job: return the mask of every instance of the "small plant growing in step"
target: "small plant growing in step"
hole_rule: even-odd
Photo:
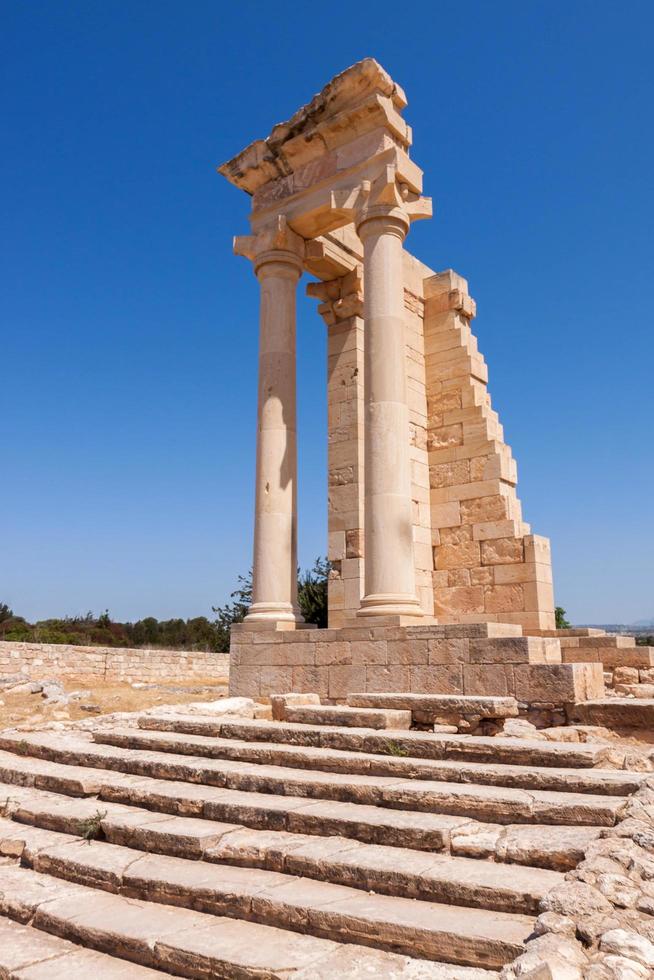
[[[17,743],[16,747],[19,753],[24,755],[28,754],[29,746],[27,740],[22,739]]]
[[[11,796],[7,796],[2,804],[0,804],[0,816],[10,816],[13,811],[12,804],[18,803]]]
[[[78,827],[80,836],[90,844],[94,840],[99,839],[102,835],[102,831],[101,822],[107,814],[107,810],[102,812],[98,810],[95,814],[79,822]]]
[[[396,757],[404,757],[408,756],[408,750],[395,741],[390,741],[385,744],[384,750],[385,754]]]

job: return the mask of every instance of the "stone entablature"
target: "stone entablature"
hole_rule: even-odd
[[[403,243],[413,220],[431,216],[431,200],[422,197],[422,172],[410,158],[411,131],[402,116],[405,94],[373,59],[366,59],[336,77],[307,106],[218,169],[252,198],[251,235],[235,239],[235,251],[251,258],[261,285],[261,331],[253,608],[248,621],[302,626],[294,590],[296,553],[295,334],[295,283],[302,268],[320,279],[306,290],[318,301],[328,334],[329,556],[333,566],[329,589],[330,627],[343,627],[358,617],[394,618],[393,625],[414,621],[465,622],[503,621],[534,629],[554,628],[554,609],[549,544],[523,522],[516,487],[516,468],[486,389],[487,370],[469,325],[476,309],[464,279],[450,270],[437,274],[407,252]]]

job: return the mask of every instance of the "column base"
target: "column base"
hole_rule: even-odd
[[[357,612],[357,617],[398,617],[423,620],[425,615],[416,597],[410,595],[388,594],[375,594],[362,597],[360,608]]]

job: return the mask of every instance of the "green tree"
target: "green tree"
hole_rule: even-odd
[[[238,588],[230,594],[230,599],[236,600],[221,607],[212,607],[212,611],[217,615],[215,622],[215,629],[216,633],[214,651],[219,652],[229,652],[230,630],[232,625],[242,622],[252,602],[252,570],[245,576],[238,576]]]
[[[0,603],[0,623],[13,618],[13,612],[11,608],[5,603]]]
[[[555,623],[556,629],[570,629],[571,625],[566,618],[566,611],[563,607],[557,606],[555,609]]]
[[[331,566],[330,562],[324,558],[319,558],[314,562],[313,569],[298,574],[298,602],[303,616],[306,622],[314,624],[319,628],[327,628],[328,605],[327,601],[328,593],[328,579]]]

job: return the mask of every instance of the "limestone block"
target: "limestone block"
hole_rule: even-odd
[[[364,531],[360,528],[345,531],[345,557],[349,559],[354,558],[363,558],[364,554]]]
[[[320,698],[318,694],[312,693],[291,692],[283,695],[271,695],[272,719],[278,721],[282,721],[286,719],[285,710],[287,706],[318,705],[320,704]]]
[[[519,663],[544,664],[550,662],[555,658],[554,662],[560,662],[560,651],[556,640],[552,641],[544,638],[530,637],[507,637],[472,639],[469,642],[469,657],[471,663]]]
[[[402,665],[388,665],[386,666],[366,666],[366,691],[370,692],[409,691],[410,670],[422,669],[420,668],[412,668]]]
[[[292,668],[292,687],[294,691],[303,692],[309,691],[314,693],[320,697],[328,697],[329,693],[329,667],[325,666],[316,667],[306,666],[297,666]]]
[[[543,536],[537,535],[528,535],[525,539],[525,561],[544,564],[551,564],[551,552],[549,539]]]
[[[490,496],[484,496],[462,500],[460,505],[461,519],[463,524],[477,524],[505,520],[507,516],[507,510],[506,497],[497,494]]]
[[[505,696],[514,694],[514,668],[512,664],[469,664],[463,666],[463,676],[464,694],[469,695],[485,695]]]
[[[523,585],[518,583],[513,584],[488,586],[484,587],[484,607],[487,612],[495,612],[524,611],[524,600]]]
[[[551,584],[552,582],[552,571],[551,566],[542,564],[528,563],[520,564],[498,565],[494,567],[494,579],[497,584],[506,584],[522,582],[524,583],[536,581]]]
[[[387,641],[388,659],[387,661],[390,666],[395,665],[427,665],[429,661],[429,641],[411,638],[403,640],[391,640]]]
[[[444,544],[441,539],[441,545],[434,549],[434,563],[437,570],[466,567],[471,568],[479,566],[480,562],[480,545],[478,541],[468,540],[453,544]]]
[[[430,487],[437,488],[457,485],[469,482],[471,478],[471,469],[470,460],[465,459],[456,461],[432,464],[429,467]]]
[[[512,563],[520,563],[524,562],[524,546],[522,538],[508,537],[504,538],[494,538],[481,541],[481,565],[504,565]]]
[[[469,570],[471,585],[489,585],[496,581],[494,573],[495,569],[492,567],[483,567],[481,568],[473,568]]]
[[[231,697],[248,697],[255,698],[261,696],[261,668],[254,666],[240,666],[230,671],[229,682],[229,693]]]
[[[316,646],[315,661],[316,666],[320,667],[341,664],[352,664],[352,659],[350,643],[345,641],[331,641],[329,642],[318,642]]]
[[[451,587],[468,586],[472,584],[471,579],[471,570],[466,568],[461,569],[457,568],[448,570],[447,575],[447,586]]]
[[[460,694],[464,693],[463,680],[463,667],[458,664],[442,664],[444,665],[421,666],[409,667],[410,673],[409,687],[402,689],[417,693],[430,694]],[[401,689],[395,688],[386,688],[386,690],[396,691]]]
[[[382,639],[370,641],[358,639],[351,641],[351,656],[353,664],[371,664],[386,665],[388,661],[387,641]]]
[[[334,699],[345,699],[349,693],[356,691],[367,690],[366,683],[366,667],[362,665],[356,665],[348,666],[337,665],[328,667],[328,697]]]
[[[604,693],[603,671],[600,663],[592,664],[524,665],[515,665],[515,695],[518,700],[533,703],[573,704],[577,702],[602,697]]]
[[[483,541],[492,539],[511,538],[519,537],[517,523],[512,520],[501,520],[475,524],[473,528],[473,537],[477,540]]]
[[[451,615],[456,615],[464,613],[482,613],[484,609],[484,586],[472,586],[471,587],[449,588],[440,589],[435,595],[435,607],[437,616],[446,618]]]
[[[554,598],[553,585],[548,582],[537,582],[526,582],[522,585],[524,597],[524,611],[547,610],[554,610]]]
[[[450,528],[461,524],[461,508],[458,500],[444,503],[431,505],[431,526],[434,528]]]
[[[462,637],[460,638],[447,638],[431,639],[427,641],[428,647],[428,661],[430,665],[448,665],[468,663],[470,659],[470,647],[471,641],[467,638]]]
[[[293,689],[293,668],[290,666],[260,666],[260,695],[263,696],[288,692]]]
[[[463,428],[462,424],[458,423],[448,426],[432,427],[428,424],[427,437],[427,446],[428,450],[435,450],[450,447],[463,445]]]

